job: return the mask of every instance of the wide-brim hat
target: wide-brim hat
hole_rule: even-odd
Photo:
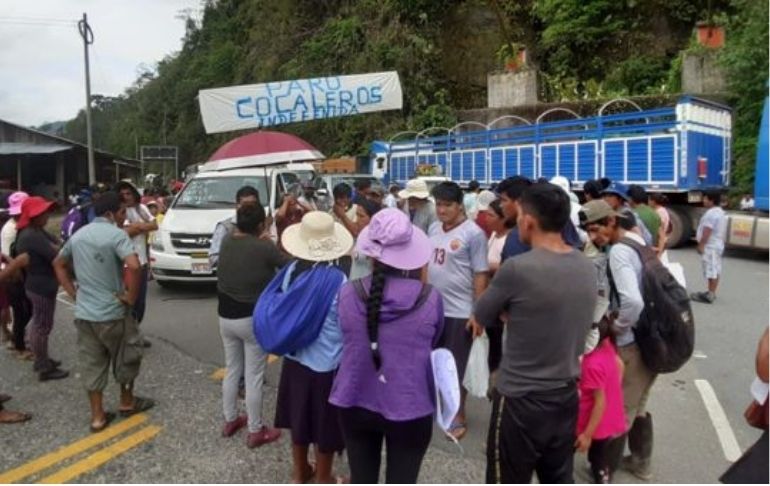
[[[348,254],[353,246],[354,240],[352,236],[342,224],[334,222],[333,217],[327,213],[319,211],[311,211],[304,215],[301,222],[288,227],[283,232],[281,236],[281,243],[285,251],[297,258],[305,260],[319,262],[335,260]]]
[[[137,187],[129,180],[122,180],[117,183],[115,187],[115,191],[119,193],[125,189],[129,189],[133,193],[135,198],[138,203],[141,198],[141,195]]]
[[[359,253],[379,261],[394,268],[402,270],[412,270],[420,268],[428,263],[432,250],[432,246],[429,239],[421,229],[413,225],[404,213],[394,208],[386,208],[376,213],[372,218],[369,224],[359,234],[356,247]]]
[[[21,215],[17,224],[17,229],[21,230],[28,226],[31,220],[51,210],[56,205],[56,201],[49,201],[41,197],[33,196],[23,200]]]
[[[22,210],[22,205],[25,200],[29,198],[29,196],[26,192],[18,191],[11,194],[8,198],[8,206],[9,204],[8,213],[11,216],[17,216],[21,214]]]
[[[399,192],[399,198],[403,199],[407,199],[411,197],[422,199],[428,199],[430,196],[430,192],[428,189],[427,183],[421,179],[413,179],[408,181],[405,189]]]

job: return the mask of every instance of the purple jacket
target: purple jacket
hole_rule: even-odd
[[[339,320],[343,335],[342,360],[336,376],[329,401],[334,405],[345,408],[360,407],[380,414],[391,421],[407,421],[433,414],[435,410],[435,395],[430,357],[443,329],[443,305],[440,294],[434,288],[421,307],[414,309],[423,284],[416,280],[389,276],[386,282],[380,316],[378,339],[382,362],[379,374],[375,369],[372,358],[367,330],[366,309],[352,284],[348,283],[341,288],[339,298]],[[369,289],[372,278],[367,278],[362,281],[365,289]]]

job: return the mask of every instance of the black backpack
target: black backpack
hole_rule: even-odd
[[[644,308],[634,329],[635,340],[639,348],[643,362],[652,371],[658,373],[670,373],[678,370],[688,361],[694,351],[695,325],[689,295],[657,257],[656,253],[648,246],[640,244],[629,238],[622,238],[619,243],[624,244],[634,249],[640,258],[643,268],[641,294],[644,300]],[[613,295],[619,303],[619,295],[610,273],[610,282]]]

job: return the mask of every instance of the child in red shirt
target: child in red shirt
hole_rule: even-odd
[[[623,364],[616,351],[608,322],[604,321],[599,325],[600,339],[595,349],[583,356],[581,367],[581,377],[579,383],[579,412],[577,426],[577,439],[574,447],[580,452],[588,452],[588,457],[595,483],[610,483],[610,470],[608,445],[612,439],[622,435],[626,432],[622,386]]]

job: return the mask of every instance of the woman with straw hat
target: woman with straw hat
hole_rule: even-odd
[[[341,452],[344,447],[336,410],[328,401],[333,381],[342,354],[342,337],[337,314],[337,295],[346,278],[336,261],[349,253],[353,245],[353,237],[341,224],[335,223],[331,215],[317,210],[304,215],[301,222],[285,229],[281,237],[282,248],[295,258],[275,278],[260,298],[255,309],[257,338],[264,347],[269,348],[258,331],[259,323],[278,323],[283,330],[290,328],[317,329],[311,338],[296,346],[284,356],[277,401],[275,427],[291,429],[293,462],[293,482],[303,483],[315,476],[315,483],[333,482],[333,458],[335,452]],[[308,462],[308,451],[311,444],[315,445],[315,468]]]
[[[408,217],[398,209],[388,208],[378,212],[360,234],[356,246],[358,252],[371,258],[373,262],[373,276],[346,284],[341,290],[339,300],[340,323],[343,335],[343,352],[341,365],[335,380],[330,402],[340,408],[340,420],[347,450],[353,483],[377,483],[379,476],[382,441],[386,440],[387,460],[385,479],[387,483],[411,484],[417,481],[422,460],[431,440],[433,415],[435,411],[431,363],[431,353],[441,334],[444,320],[442,300],[438,291],[420,281],[420,270],[426,266],[432,252],[432,246],[426,235],[409,221]]]

